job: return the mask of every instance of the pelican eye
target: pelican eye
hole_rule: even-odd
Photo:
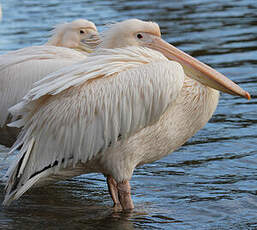
[[[80,34],[84,34],[85,32],[82,30],[80,30]]]
[[[139,33],[138,35],[137,33],[137,38],[140,39],[144,38],[143,37],[143,35]]]

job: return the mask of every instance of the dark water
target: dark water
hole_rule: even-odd
[[[0,26],[0,48],[1,52],[44,43],[52,26],[57,23],[82,17],[94,21],[101,31],[104,24],[133,17],[158,22],[166,40],[224,73],[252,94],[252,100],[250,101],[228,95],[222,95],[217,111],[209,123],[180,149],[162,160],[136,169],[131,182],[135,211],[129,214],[112,212],[110,199],[104,179],[101,175],[87,175],[29,192],[7,209],[0,208],[0,229],[7,229],[196,229],[257,229],[257,86],[257,0],[247,0],[214,1],[206,0],[121,1],[61,0],[6,0],[2,2],[3,12],[3,20]],[[1,185],[0,201],[3,199],[3,186]]]

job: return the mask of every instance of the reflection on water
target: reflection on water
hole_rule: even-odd
[[[218,109],[207,126],[175,153],[157,162],[137,168],[131,183],[136,209],[131,213],[114,213],[111,207],[112,203],[103,176],[94,174],[83,176],[43,188],[35,189],[6,209],[0,208],[0,229],[161,229],[257,229],[257,155],[256,151],[257,135],[257,92],[256,84],[257,50],[256,39],[257,29],[256,18],[257,2],[250,0],[213,1],[209,0],[156,1],[152,0],[135,1],[79,0],[56,0],[52,1],[34,0],[26,1],[12,0],[2,2],[4,16],[0,28],[0,53],[27,46],[45,43],[51,28],[54,24],[83,17],[96,22],[101,32],[104,24],[133,17],[159,22],[164,39],[214,67],[238,83],[252,94],[252,100],[250,101],[228,95],[222,95]],[[0,200],[3,200],[4,185],[0,185]],[[1,176],[6,168],[2,160],[2,167]],[[2,159],[5,151],[0,149]]]

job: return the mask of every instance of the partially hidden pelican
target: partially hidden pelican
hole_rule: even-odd
[[[10,125],[23,128],[21,134],[11,152],[21,147],[18,157],[13,163],[6,174],[8,178],[6,195],[3,204],[8,205],[12,201],[18,198],[31,187],[56,180],[75,176],[86,173],[96,172],[104,174],[107,178],[109,191],[116,207],[121,206],[123,210],[131,210],[134,206],[131,198],[129,181],[132,176],[135,167],[155,161],[167,155],[179,147],[207,123],[217,106],[219,95],[218,90],[250,99],[249,94],[223,75],[215,70],[181,51],[161,39],[159,26],[155,23],[132,19],[112,25],[103,35],[102,47],[82,62],[52,74],[40,81],[26,96],[23,101],[13,107],[10,111],[16,116],[22,115],[21,119]]]
[[[57,25],[53,31],[53,35],[51,37],[45,45],[57,46],[71,48],[80,51],[84,52],[85,50],[86,54],[92,52],[92,48],[94,48],[98,45],[97,40],[98,42],[98,34],[97,29],[94,23],[90,21],[83,19],[78,19],[68,23],[64,23]]]
[[[93,22],[82,19],[78,19],[71,22],[57,25],[52,36],[45,45],[28,47],[14,51],[9,52],[0,56],[0,119],[0,144],[7,146],[11,146],[15,140],[18,132],[17,129],[9,128],[6,126],[8,115],[8,108],[17,103],[31,88],[34,82],[41,79],[48,74],[61,68],[75,63],[86,58],[86,55],[94,50],[97,44],[98,37],[97,29]]]

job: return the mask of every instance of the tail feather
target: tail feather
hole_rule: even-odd
[[[76,168],[73,168],[73,161],[74,160],[70,159],[67,165],[67,167],[63,168],[63,161],[61,166],[57,163],[53,165],[49,165],[44,168],[40,171],[33,174],[31,177],[24,181],[22,177],[23,165],[25,161],[24,166],[29,158],[29,155],[33,147],[34,141],[32,138],[26,152],[22,154],[15,163],[15,167],[10,168],[8,181],[6,187],[6,193],[5,198],[3,202],[3,206],[8,206],[13,201],[19,198],[27,191],[32,187],[36,186],[40,186],[52,183],[60,180],[61,179],[65,179],[80,175],[84,172],[85,168],[81,164],[81,168],[78,164]]]
[[[28,148],[25,154],[23,159],[19,170],[18,177],[20,177],[21,176],[23,172],[25,167],[28,160],[34,144],[35,143],[35,139],[33,137],[29,143]]]
[[[46,170],[39,174],[38,174],[27,181],[24,185],[20,187],[15,189],[9,193],[7,192],[5,196],[5,198],[3,202],[3,205],[6,206],[10,205],[10,204],[13,200],[17,200],[19,198],[29,189],[40,180],[40,178],[44,177],[48,175],[49,175],[49,170]]]
[[[21,185],[21,180],[23,175],[24,169],[25,168],[31,153],[35,141],[33,137],[26,145],[23,145],[19,154],[15,160],[13,161],[6,174],[5,177],[8,178],[6,186],[6,192],[5,199],[2,205],[6,205],[6,204],[11,202],[12,198],[19,189],[20,189]],[[16,148],[12,148],[9,154],[16,150]],[[18,143],[17,148],[21,145],[19,144]]]

